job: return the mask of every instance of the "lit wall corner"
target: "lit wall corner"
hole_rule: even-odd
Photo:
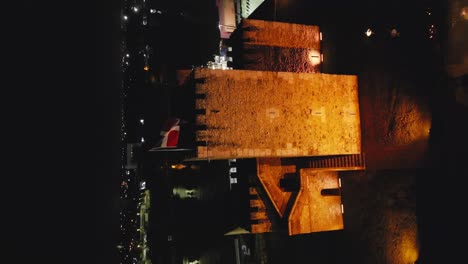
[[[301,188],[295,202],[288,219],[289,235],[295,235],[326,231],[344,230],[344,225],[342,209],[341,195],[335,193],[324,195],[322,190],[331,190],[339,188],[338,171],[330,171],[319,169],[306,168],[300,170],[301,184]]]

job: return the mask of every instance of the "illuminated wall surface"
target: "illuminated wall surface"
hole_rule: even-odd
[[[291,196],[291,192],[287,192],[280,188],[280,181],[286,173],[296,173],[296,165],[281,165],[281,158],[262,158],[257,160],[257,173],[258,177],[275,208],[279,215],[283,217],[289,200]]]
[[[266,212],[267,211],[266,206],[263,200],[258,196],[258,191],[253,187],[249,187],[249,195],[256,197],[256,198],[250,200],[250,208],[254,208],[257,210],[250,213],[250,220],[253,220],[251,226],[251,233],[263,233],[272,231],[272,225],[270,220]]]
[[[318,26],[305,25],[266,21],[245,19],[242,26],[242,45],[243,51],[241,57],[243,68],[251,70],[274,71],[301,72],[319,72],[322,57],[320,51],[320,32]]]
[[[317,169],[300,169],[301,188],[294,204],[288,220],[289,234],[294,235],[306,233],[325,231],[340,230],[344,228],[342,211],[341,206],[341,196],[321,196],[321,189],[330,189],[339,187],[338,175],[338,171],[329,171]]]
[[[361,152],[361,139],[357,80],[357,76],[345,75],[233,70],[226,71],[201,68],[195,70],[196,93],[204,95],[204,98],[195,100],[197,109],[202,109],[204,113],[197,116],[197,125],[205,125],[206,129],[197,131],[196,136],[199,146],[197,150],[198,158],[210,158],[214,159],[258,157],[281,157],[312,156],[342,154],[357,154]]]
[[[309,49],[293,48],[269,47],[251,45],[249,51],[242,54],[242,61],[243,69],[263,71],[275,71],[298,72],[313,73],[322,71],[320,69],[321,62],[320,61],[320,53],[308,50]]]
[[[258,20],[244,19],[242,23],[244,41],[244,45],[260,45],[295,48],[305,48],[318,50],[320,49],[319,30],[318,26],[277,22]]]

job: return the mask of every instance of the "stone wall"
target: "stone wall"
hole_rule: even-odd
[[[341,195],[331,196],[324,196],[320,194],[323,189],[332,189],[339,188],[338,172],[334,171],[329,171],[318,169],[300,169],[301,184],[301,188],[294,204],[290,215],[288,219],[289,235],[294,235],[317,232],[337,230],[341,230],[344,228],[341,201]]]
[[[247,19],[243,21],[242,32],[242,50],[240,57],[242,69],[267,71],[305,72],[309,73],[316,72],[320,72],[320,67],[322,60],[320,49],[320,34],[319,27],[315,26]]]
[[[361,152],[361,139],[357,84],[357,76],[340,75],[236,70],[215,70],[201,68],[195,70],[196,93],[201,95],[196,101],[196,108],[202,110],[197,117],[197,125],[205,128],[197,131],[196,136],[199,145],[197,154],[199,158],[289,157],[346,154],[357,154]]]
[[[244,19],[242,27],[243,33],[244,45],[259,45],[294,48],[305,48],[309,49],[320,50],[320,34],[319,27],[317,26],[288,23],[258,20]]]
[[[320,72],[321,60],[321,56],[320,52],[302,48],[289,48],[273,47],[257,46],[251,45],[242,53],[242,59],[243,69],[249,70],[266,71],[275,71],[294,72],[313,73]]]

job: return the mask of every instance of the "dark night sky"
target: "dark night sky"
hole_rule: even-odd
[[[95,190],[95,205],[94,209],[96,218],[93,227],[94,235],[89,238],[95,240],[96,263],[119,263],[116,248],[119,237],[119,206],[118,201],[120,176],[120,103],[120,89],[121,85],[120,64],[120,42],[122,38],[120,31],[120,1],[105,1],[100,7],[96,15],[96,27],[95,31],[96,37],[96,74],[98,81],[95,92],[97,93],[96,107],[100,110],[96,121],[103,120],[104,124],[98,127],[97,133],[98,139],[97,145],[96,160],[100,165],[95,173],[95,183],[99,186]],[[102,103],[102,107],[98,107]]]
[[[2,95],[5,117],[3,123],[5,150],[5,170],[2,181],[2,251],[0,263],[94,263],[98,250],[102,253],[98,263],[117,263],[111,259],[114,244],[110,235],[117,226],[112,224],[112,205],[115,183],[112,178],[118,165],[118,150],[115,146],[118,142],[118,76],[114,65],[118,65],[119,50],[114,41],[118,40],[119,1],[104,1],[98,10],[91,5],[64,6],[64,3],[41,2],[25,0],[9,10],[4,41],[5,84],[9,85]],[[95,232],[97,226],[101,232]],[[97,205],[100,209],[96,215]]]

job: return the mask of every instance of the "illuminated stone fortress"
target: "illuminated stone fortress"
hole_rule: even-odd
[[[321,74],[320,69],[323,58],[321,51],[321,33],[318,26],[244,19],[230,36],[231,49],[236,67],[232,70],[214,69],[202,67],[194,69],[191,75],[196,101],[196,156],[193,160],[213,160],[256,159],[256,177],[252,181],[260,184],[250,186],[251,232],[259,233],[272,231],[272,215],[287,225],[289,235],[343,229],[343,207],[341,200],[339,171],[364,170],[365,162],[361,149],[361,136],[357,76],[351,75]]]

